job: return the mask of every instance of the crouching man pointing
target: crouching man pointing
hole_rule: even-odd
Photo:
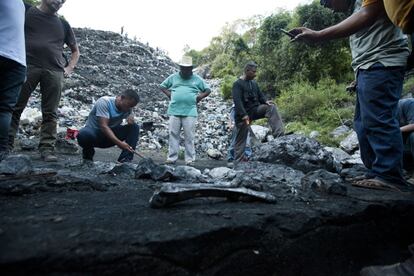
[[[108,148],[116,145],[123,150],[118,159],[120,163],[133,161],[134,152],[139,138],[139,127],[134,121],[132,110],[140,101],[138,94],[134,90],[128,89],[123,92],[119,95],[115,97],[111,97],[105,96],[98,99],[88,117],[85,127],[81,129],[77,137],[78,142],[83,150],[82,154],[84,160],[92,161],[95,152],[94,148]],[[128,125],[121,125],[124,118],[127,119]]]

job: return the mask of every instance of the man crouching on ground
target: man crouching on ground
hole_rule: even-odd
[[[93,157],[95,152],[94,148],[108,148],[116,145],[123,150],[118,159],[120,163],[133,161],[134,152],[139,138],[139,127],[134,121],[134,117],[131,109],[138,104],[140,100],[138,95],[134,90],[128,89],[123,92],[119,95],[115,97],[111,97],[105,96],[98,99],[88,117],[85,127],[81,129],[77,137],[78,142],[84,151],[82,153],[84,161],[93,161]],[[122,125],[123,119],[127,119],[127,125]]]

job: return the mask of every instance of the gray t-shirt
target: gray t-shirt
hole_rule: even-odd
[[[26,67],[25,39],[24,34],[25,10],[24,3],[20,0],[0,0],[0,56],[10,59]]]
[[[86,127],[92,127],[90,128],[100,129],[99,122],[99,117],[108,118],[109,120],[108,126],[111,128],[121,125],[122,121],[132,114],[132,108],[127,112],[123,112],[119,111],[116,107],[115,102],[116,97],[111,97],[105,96],[98,99],[95,104],[87,119],[86,123]]]
[[[414,99],[412,98],[406,98],[408,99],[403,99],[399,101],[398,106],[398,115],[400,127],[410,124],[414,124]]]
[[[379,62],[386,67],[391,66],[406,66],[407,59],[409,52],[407,38],[398,27],[395,27],[385,14],[378,18],[373,25],[358,32],[350,36],[350,44],[352,55],[352,66],[355,72],[359,69],[367,69],[375,63]],[[354,13],[358,12],[361,8],[362,0],[355,0]]]

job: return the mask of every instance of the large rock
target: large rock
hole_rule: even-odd
[[[343,196],[347,194],[347,187],[344,182],[338,174],[332,173],[325,170],[318,170],[309,173],[303,177],[301,181],[302,183],[302,189],[305,191],[313,191],[324,194],[342,195]]]
[[[342,169],[343,163],[344,162],[347,160],[348,160],[352,157],[350,155],[341,149],[339,148],[329,147],[325,147],[326,150],[331,153],[334,159],[334,164],[337,172],[338,172]]]
[[[255,154],[253,158],[255,160],[270,163],[286,165],[302,171],[306,173],[318,169],[325,169],[329,171],[334,171],[335,169],[332,154],[327,151],[315,140],[299,135],[293,134],[291,135],[283,136],[258,147],[254,149]]]
[[[351,131],[351,130],[348,126],[344,125],[342,125],[338,127],[329,134],[334,138],[337,138],[342,136],[345,135]]]
[[[135,170],[135,178],[140,179],[145,179],[150,178],[157,181],[162,181],[171,179],[173,175],[173,170],[171,167],[163,165],[159,165],[155,164],[153,160],[149,158],[145,158],[140,160]]]
[[[348,135],[344,140],[340,142],[340,147],[345,151],[350,154],[354,153],[359,147],[359,144],[356,132],[354,131]]]
[[[270,130],[269,129],[269,128],[258,125],[251,125],[251,128],[253,132],[258,140],[263,141],[267,138],[266,137]]]
[[[32,163],[30,157],[26,155],[18,154],[20,155],[10,155],[4,160],[0,163],[0,174],[9,175],[26,175],[30,173],[33,169]]]
[[[207,177],[201,173],[201,171],[193,167],[189,166],[177,166],[174,171],[173,173],[173,177],[178,180],[184,182],[207,182]]]

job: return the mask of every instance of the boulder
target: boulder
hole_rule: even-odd
[[[32,163],[30,157],[26,155],[18,154],[20,155],[10,155],[0,163],[0,174],[9,175],[26,175],[30,173],[33,169]]]
[[[332,195],[340,195],[345,196],[347,193],[347,188],[339,174],[329,172],[325,170],[318,170],[309,173],[304,176],[301,181],[302,185],[302,189],[305,191],[312,191],[325,194]]]
[[[283,136],[276,139],[265,144],[263,144],[254,149],[255,154],[254,155],[253,160],[259,161],[267,163],[281,164],[289,166],[295,169],[300,170],[306,173],[312,171],[319,169],[324,169],[330,171],[335,171],[334,160],[332,154],[330,153],[321,146],[319,142],[301,135],[293,134],[291,135]]]
[[[334,137],[332,138],[337,138],[342,136],[346,134],[352,130],[349,127],[345,125],[342,125],[338,127],[330,133],[330,136]]]
[[[261,141],[265,141],[266,139],[266,137],[270,130],[269,129],[269,128],[258,125],[251,125],[251,128],[253,132],[257,138],[257,139]]]
[[[356,151],[359,147],[359,144],[356,132],[354,131],[348,135],[344,140],[340,142],[340,148],[344,150],[346,152],[350,154],[351,154]]]
[[[208,175],[214,179],[222,179],[227,177],[229,173],[233,171],[232,169],[225,167],[218,167],[213,169],[208,172]]]

